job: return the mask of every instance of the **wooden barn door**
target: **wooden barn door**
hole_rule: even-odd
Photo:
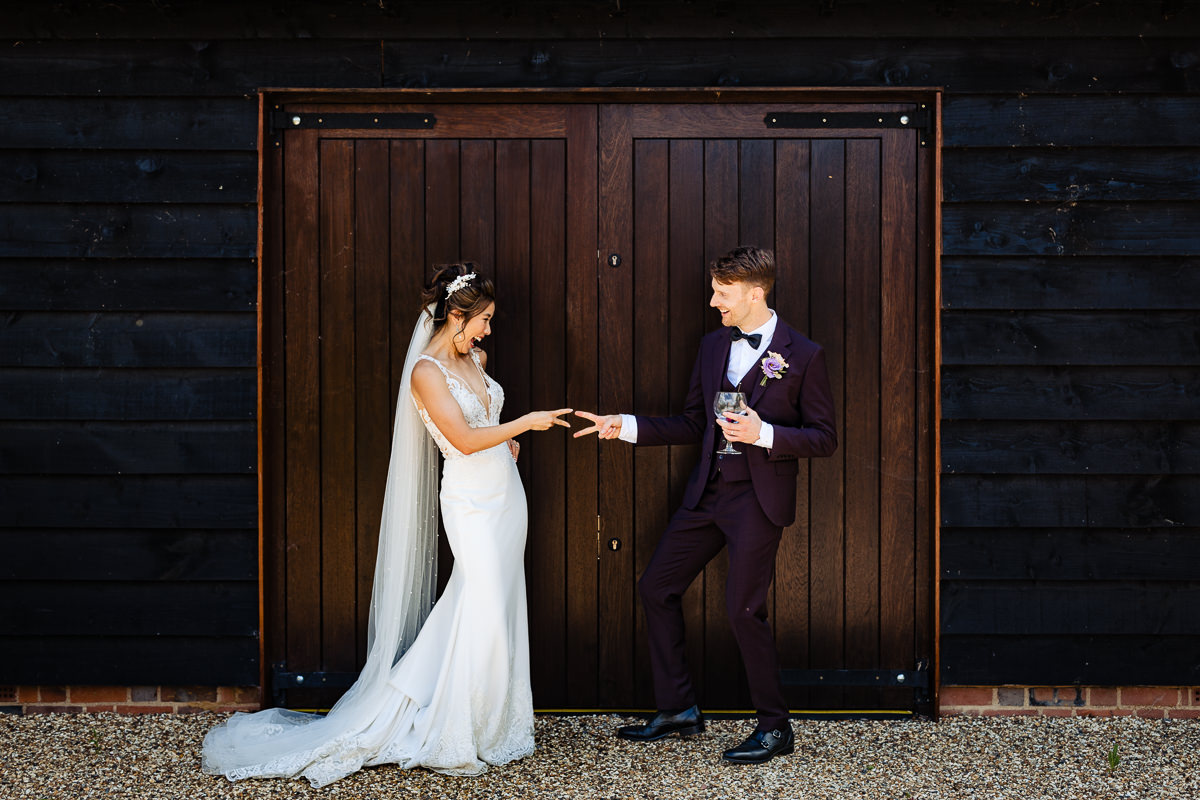
[[[932,207],[927,156],[917,130],[905,129],[923,110],[914,105],[818,107],[776,104],[602,105],[600,115],[600,248],[611,256],[600,281],[600,386],[602,407],[662,415],[681,409],[700,336],[720,325],[711,308],[707,263],[740,243],[774,249],[779,278],[770,301],[781,317],[825,348],[836,403],[840,446],[834,457],[802,462],[796,523],[782,536],[770,612],[783,662],[795,684],[788,699],[792,708],[911,709],[923,699],[910,687],[928,680],[934,645],[931,608],[932,335],[931,232],[920,215]],[[605,538],[625,538],[622,549],[605,551],[602,558],[602,673],[611,699],[628,697],[622,687],[632,684],[637,706],[653,706],[641,612],[628,588],[645,567],[697,459],[696,447],[603,449],[600,477]],[[750,708],[750,700],[723,602],[727,559],[722,554],[685,595],[690,662],[706,708]]]
[[[770,610],[784,664],[803,685],[791,689],[793,708],[913,708],[914,668],[933,656],[929,482],[932,471],[932,297],[927,159],[916,130],[830,128],[801,115],[770,125],[771,112],[912,112],[912,105],[815,108],[786,103],[591,104],[431,103],[423,106],[343,107],[288,105],[275,113],[278,144],[267,158],[263,290],[263,450],[266,679],[291,707],[328,706],[353,677],[361,659],[397,384],[422,282],[436,262],[473,259],[497,279],[499,297],[488,365],[506,389],[505,419],[538,407],[665,414],[680,408],[700,337],[720,323],[708,305],[708,261],[742,242],[772,247],[780,269],[772,304],[789,323],[825,347],[837,402],[840,448],[834,457],[802,465],[797,523],[784,534]],[[637,449],[559,433],[526,435],[520,465],[531,510],[527,567],[535,703],[542,708],[651,708],[644,623],[635,587],[698,455],[693,447]],[[740,661],[724,615],[722,557],[685,598],[691,660],[708,709],[749,708]],[[902,689],[879,689],[901,673],[909,683]],[[449,573],[450,553],[442,549],[440,579]],[[840,686],[868,680],[870,691]]]
[[[264,270],[264,294],[267,350],[265,402],[276,410],[264,426],[265,468],[275,482],[266,485],[267,657],[275,699],[294,707],[328,707],[353,678],[363,659],[379,522],[399,380],[424,281],[435,264],[471,259],[496,280],[498,310],[488,342],[489,368],[506,389],[506,420],[535,408],[586,407],[594,400],[595,328],[595,107],[495,105],[331,109],[296,105],[278,113],[277,199],[267,207],[278,268]],[[581,542],[586,552],[568,557],[567,527],[595,529],[595,466],[588,447],[567,449],[567,434],[561,432],[524,436],[520,467],[529,496],[528,597],[535,611],[534,674],[543,701],[560,701],[572,651],[594,663],[594,634],[572,642],[565,618],[570,597],[594,595],[595,535]],[[439,591],[449,576],[452,558],[443,536],[439,557]],[[569,508],[571,496],[590,499]]]

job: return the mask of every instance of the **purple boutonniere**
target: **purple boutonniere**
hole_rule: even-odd
[[[768,355],[762,359],[761,366],[764,376],[759,385],[764,387],[769,379],[780,379],[789,366],[782,356],[776,352],[768,351]]]

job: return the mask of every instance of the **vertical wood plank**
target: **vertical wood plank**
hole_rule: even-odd
[[[415,140],[393,140],[389,142],[389,208],[391,243],[389,272],[390,340],[390,411],[394,420],[399,387],[410,338],[417,322],[422,288],[429,275],[425,254],[425,141]]]
[[[263,505],[260,511],[260,546],[261,588],[263,603],[263,627],[261,631],[264,661],[260,665],[263,692],[271,692],[270,679],[272,665],[286,660],[286,520],[287,504],[286,481],[286,403],[284,287],[285,243],[283,148],[267,145],[262,155],[263,238],[259,274],[259,361],[260,365],[259,474]]]
[[[354,405],[356,540],[356,664],[361,665],[366,652],[366,635],[383,498],[390,452],[391,411],[390,350],[390,306],[389,165],[389,143],[385,140],[360,140],[355,142],[354,297]],[[404,348],[403,338],[395,344]]]
[[[353,611],[356,593],[354,559],[356,539],[354,433],[355,396],[354,255],[354,144],[352,140],[323,140],[320,145],[320,279],[321,503],[321,586],[322,666],[328,670],[353,670],[355,666],[355,623]]]
[[[843,441],[844,424],[845,326],[844,272],[845,258],[845,157],[843,140],[812,140],[811,229],[810,319],[813,339],[824,347],[837,417],[839,441]],[[811,461],[810,552],[812,579],[810,645],[813,663],[821,668],[845,666],[844,641],[845,610],[844,539],[843,523],[844,447],[830,457]],[[842,703],[842,691],[834,690],[813,696],[814,706],[837,707]]]
[[[669,409],[672,414],[683,410],[707,317],[715,314],[707,305],[710,294],[710,282],[704,247],[704,147],[702,139],[670,141],[669,208],[669,307],[670,323],[667,336]],[[699,691],[705,683],[705,604],[704,580],[701,576],[691,584],[681,600],[686,632],[686,653],[694,684]],[[700,445],[669,446],[669,514],[680,507],[688,479],[699,461]]]
[[[284,201],[285,227],[284,314],[286,330],[286,517],[284,528],[286,539],[286,662],[289,669],[310,670],[320,668],[320,630],[313,622],[320,618],[321,553],[320,548],[320,410],[319,375],[320,289],[318,210],[317,137],[315,131],[288,132],[284,152]]]
[[[599,409],[597,364],[598,352],[597,272],[600,268],[597,253],[598,194],[597,113],[594,106],[577,106],[568,110],[567,135],[567,406],[577,409]],[[567,596],[566,691],[575,707],[595,707],[597,696],[597,542],[596,538],[598,445],[594,437],[588,437],[567,447],[567,471],[569,494],[567,499],[568,549]]]
[[[599,338],[603,344],[599,352],[599,401],[604,413],[633,409],[633,276],[636,266],[632,245],[633,144],[629,131],[630,108],[626,105],[607,105],[600,108],[600,173],[602,177],[599,227],[601,254],[620,253],[623,260],[619,267],[604,266],[599,283]],[[623,546],[617,551],[602,545],[599,555],[599,665],[598,698],[602,705],[616,704],[632,683],[634,564],[635,546]],[[626,543],[634,531],[633,454],[630,447],[608,441],[600,450],[601,498],[601,543],[615,537]]]
[[[256,544],[258,619],[258,684],[263,692],[270,692],[268,660],[269,635],[267,625],[268,604],[266,583],[269,558],[264,537],[266,525],[270,517],[273,499],[266,496],[270,487],[264,479],[264,467],[268,452],[264,432],[268,423],[264,408],[268,401],[268,376],[269,368],[265,368],[264,344],[273,345],[270,334],[264,333],[264,309],[267,304],[263,291],[274,291],[264,286],[264,251],[271,247],[276,254],[281,251],[281,241],[267,239],[282,229],[276,225],[280,193],[274,182],[278,157],[277,148],[269,145],[265,95],[259,93],[257,99],[258,122],[256,132],[258,156],[257,162],[258,198],[257,212],[258,232],[256,247],[256,398],[257,458],[255,466],[257,481],[257,540]]]
[[[496,275],[497,262],[496,245],[497,202],[496,171],[496,142],[490,139],[461,141],[461,177],[460,200],[461,210],[459,251],[462,259],[474,261],[489,274]]]
[[[846,307],[845,438],[840,445],[847,468],[845,472],[846,660],[857,668],[879,667],[880,604],[879,591],[879,433],[880,401],[879,382],[880,336],[880,144],[878,139],[854,139],[846,142]],[[852,704],[868,707],[879,704],[880,692],[869,689],[855,692],[861,697]]]
[[[637,140],[634,144],[633,235],[633,279],[636,290],[633,295],[633,337],[638,346],[633,365],[633,407],[641,414],[662,416],[670,413],[668,344],[670,340],[669,303],[669,230],[669,140]],[[647,566],[670,515],[669,496],[668,452],[666,447],[635,448],[633,477],[634,513],[633,540],[630,544],[634,551],[633,578],[640,576]],[[635,641],[634,701],[638,707],[655,707],[648,656],[644,609],[635,601]]]
[[[461,183],[460,142],[456,140],[428,139],[425,144],[425,249],[432,276],[434,266],[461,261]],[[453,556],[444,529],[439,529],[438,554],[437,597],[441,595],[452,570]]]
[[[774,250],[776,237],[775,220],[776,191],[775,180],[775,141],[770,139],[749,139],[739,141],[739,243]],[[775,605],[776,582],[773,574],[771,584],[768,588],[766,603],[769,625],[774,626],[774,616],[772,612]],[[766,298],[769,307],[774,301],[774,292]]]
[[[808,140],[776,140],[776,224],[775,251],[777,270],[774,306],[780,317],[802,333],[809,333],[810,149]],[[810,667],[809,626],[811,579],[809,571],[809,460],[801,460],[797,480],[797,514],[795,522],[784,531],[776,559],[774,630],[782,667],[802,669]],[[808,707],[810,700],[807,688],[786,689],[789,705],[794,708]]]
[[[912,135],[897,131],[883,134],[882,251],[886,266],[882,306],[882,350],[881,393],[887,400],[881,418],[881,482],[880,517],[881,556],[880,587],[883,600],[881,619],[881,657],[884,663],[909,670],[914,662],[914,558],[916,438],[912,413],[917,406],[916,375],[917,317],[916,284],[916,153]]]
[[[425,245],[427,260],[433,265],[457,262],[461,259],[460,222],[460,148],[458,140],[428,139],[425,144]]]
[[[918,401],[914,423],[917,429],[916,502],[914,561],[915,601],[914,624],[914,648],[917,658],[926,660],[931,673],[930,699],[939,694],[940,660],[938,633],[939,613],[937,598],[940,569],[940,545],[938,533],[938,477],[941,471],[940,454],[940,324],[941,294],[939,265],[940,237],[937,214],[941,204],[940,162],[941,154],[940,115],[935,111],[934,115],[937,141],[926,147],[917,145],[916,212],[917,218],[917,319],[916,323],[917,349]],[[931,702],[917,709],[923,714],[936,716],[939,709]]]
[[[566,496],[573,489],[567,485],[567,434],[555,431],[549,434],[534,434],[522,448],[529,454],[523,457],[531,495],[527,572],[530,621],[532,677],[537,708],[569,708],[572,699],[566,694],[566,555],[567,551]],[[566,243],[566,143],[560,140],[534,140],[530,146],[530,184],[532,190],[530,215],[531,265],[531,337],[536,345],[537,365],[531,372],[530,406],[539,410],[566,407]]]
[[[398,393],[411,336],[421,312],[421,296],[425,284],[432,274],[426,254],[426,142],[418,139],[408,140],[393,140],[389,142],[389,208],[391,239],[389,292],[391,342],[390,353],[390,380],[391,422],[393,426],[398,403],[411,403],[410,397],[400,397]],[[453,562],[446,539],[439,526],[436,591],[439,595],[449,575]]]
[[[528,412],[531,351],[530,326],[530,154],[528,140],[501,140],[496,145],[495,192],[495,266],[497,306],[493,342],[489,343],[489,369],[505,388],[505,418],[510,419]],[[526,444],[537,433],[523,437]]]
[[[775,141],[770,139],[749,139],[739,141],[740,158],[738,199],[739,205],[738,223],[739,227],[739,244],[773,249],[775,237],[775,209],[776,197],[775,174]]]
[[[705,610],[705,681],[702,695],[706,706],[724,708],[746,708],[748,701],[748,691],[741,659],[728,619],[725,606],[725,586],[728,574],[728,552],[724,549],[704,570]],[[704,222],[705,265],[738,245],[739,221],[738,144],[736,140],[705,140],[704,189]],[[710,310],[705,317],[706,332],[721,327],[717,314]]]

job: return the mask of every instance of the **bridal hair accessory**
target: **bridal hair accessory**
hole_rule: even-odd
[[[447,298],[451,297],[455,292],[463,288],[474,279],[477,277],[475,273],[468,273],[457,277],[448,285],[446,295]]]

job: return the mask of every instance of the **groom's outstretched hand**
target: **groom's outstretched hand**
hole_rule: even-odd
[[[593,423],[591,427],[580,430],[574,433],[574,438],[579,438],[585,435],[595,432],[600,439],[617,439],[621,431],[622,424],[621,415],[611,415],[603,416],[581,411],[574,411],[576,415]]]

